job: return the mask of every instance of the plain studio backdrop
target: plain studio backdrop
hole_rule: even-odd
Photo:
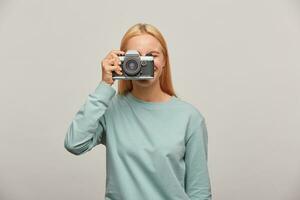
[[[64,200],[68,199],[79,200],[85,199],[94,200],[104,199],[106,170],[105,146],[99,145],[84,155],[76,156],[66,151],[63,144],[67,129],[76,113],[85,101],[89,93],[93,91],[101,79],[101,61],[111,49],[119,49],[121,38],[130,26],[140,22],[149,23],[157,27],[165,37],[169,49],[173,83],[178,96],[196,106],[206,118],[208,131],[208,162],[214,200],[300,200],[300,194],[300,62],[300,1],[255,0],[169,1],[52,1],[22,1],[0,0],[0,86],[1,90],[0,193],[0,200]],[[117,89],[117,82],[112,86]]]

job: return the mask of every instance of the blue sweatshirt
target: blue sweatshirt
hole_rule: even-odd
[[[106,183],[105,200],[211,200],[212,196],[207,161],[207,149],[208,137],[205,119],[198,109],[191,104],[182,100],[178,97],[173,96],[170,100],[163,102],[150,102],[139,99],[130,92],[125,95],[117,94],[115,89],[110,85],[101,81],[93,92],[89,94],[86,101],[75,115],[67,131],[64,142],[64,146],[71,154],[80,155],[86,153],[99,144],[106,145]]]

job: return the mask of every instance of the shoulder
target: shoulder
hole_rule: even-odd
[[[204,116],[202,113],[202,112],[199,107],[179,97],[177,97],[177,104],[184,112],[188,114],[191,121],[200,121],[204,120],[205,117]]]
[[[178,98],[178,105],[179,103],[181,108],[182,107],[184,111],[187,115],[188,116],[186,130],[185,141],[189,141],[187,140],[193,135],[201,133],[201,132],[206,130],[206,125],[205,118],[202,112],[199,107],[187,101],[180,98]]]

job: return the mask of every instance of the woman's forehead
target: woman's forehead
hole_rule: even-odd
[[[127,44],[127,49],[133,49],[137,50],[140,54],[143,53],[149,53],[150,51],[155,52],[161,52],[161,49],[160,44],[157,39],[152,36],[148,35],[139,35],[141,36],[136,36],[132,38],[130,38]]]

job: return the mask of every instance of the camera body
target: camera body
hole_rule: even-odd
[[[118,56],[121,62],[120,66],[122,69],[123,74],[121,75],[118,74],[114,71],[112,71],[112,77],[115,81],[116,79],[131,80],[140,80],[153,79],[154,77],[154,60],[152,55],[150,54],[151,55],[140,56],[138,51],[136,50],[130,50],[126,51],[125,56]]]

